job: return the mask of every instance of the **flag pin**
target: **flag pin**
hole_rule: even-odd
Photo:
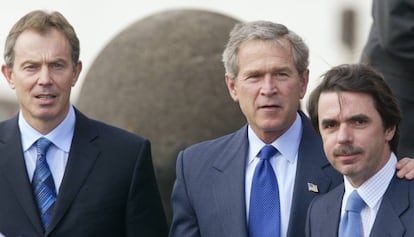
[[[307,183],[308,187],[308,191],[317,193],[319,192],[318,187],[318,186],[312,183]]]

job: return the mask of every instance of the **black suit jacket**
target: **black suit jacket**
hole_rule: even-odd
[[[394,177],[385,193],[370,234],[371,237],[410,237],[414,236],[414,227],[413,223],[414,217],[414,181],[402,180]],[[309,208],[306,227],[306,237],[332,237],[337,236],[340,221],[341,205],[341,201],[344,194],[344,185],[341,185],[324,196],[322,195],[314,199]]]
[[[173,220],[170,232],[170,237],[248,237],[247,230],[245,199],[245,167],[248,151],[247,125],[236,132],[220,138],[194,145],[182,151],[178,156],[176,172],[177,176],[172,193]],[[311,125],[309,120],[304,114],[300,113],[303,125],[303,130],[298,155],[297,169],[288,232],[288,237],[304,237],[306,215],[308,206],[312,199],[318,194],[327,192],[342,182],[342,176],[334,170],[325,157],[320,138]],[[308,191],[308,182],[318,186],[319,193]]]
[[[167,232],[166,222],[154,174],[149,141],[117,128],[89,119],[76,110],[76,122],[74,134],[66,168],[60,188],[51,222],[45,234],[42,229],[41,222],[37,209],[25,165],[22,149],[20,132],[18,127],[17,116],[0,124],[0,231],[8,237],[20,236],[24,237],[53,236],[89,236],[166,236]]]

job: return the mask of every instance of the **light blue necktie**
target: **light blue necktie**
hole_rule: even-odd
[[[278,152],[276,148],[271,145],[265,145],[261,150],[258,155],[260,159],[255,169],[251,189],[249,213],[249,237],[280,237],[280,205],[278,183],[274,172],[269,160],[272,157]]]
[[[361,198],[355,189],[348,198],[347,205],[346,203],[345,213],[340,224],[339,233],[339,237],[359,237],[363,236],[362,227],[362,222],[360,214],[361,211],[366,205],[362,198]]]
[[[33,191],[37,202],[40,215],[43,225],[44,229],[46,230],[51,219],[54,205],[56,200],[56,193],[55,186],[52,175],[46,160],[46,155],[47,151],[51,144],[51,143],[48,139],[41,137],[36,143],[37,153],[37,157],[36,166],[32,182]]]

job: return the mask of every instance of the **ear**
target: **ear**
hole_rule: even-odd
[[[225,78],[225,80],[228,90],[230,94],[230,95],[235,102],[238,102],[238,98],[237,89],[235,82],[236,79],[231,79],[226,73]]]
[[[74,67],[72,82],[72,87],[75,86],[75,85],[78,80],[80,74],[82,70],[82,63],[80,60]]]
[[[386,129],[385,132],[385,138],[387,141],[391,141],[393,138],[395,134],[396,128],[396,126],[392,126],[392,127]]]
[[[301,78],[302,79],[300,83],[301,88],[299,89],[301,90],[300,93],[300,99],[303,99],[306,93],[309,80],[309,69],[306,69],[303,74]]]
[[[13,79],[13,72],[12,68],[7,65],[3,64],[1,68],[3,74],[11,89],[15,89],[15,85]]]

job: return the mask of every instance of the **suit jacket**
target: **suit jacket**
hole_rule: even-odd
[[[406,236],[409,237],[414,236],[414,227],[413,223],[414,217],[414,181],[403,180],[394,177],[391,182],[385,193],[370,234],[371,237],[402,237]],[[340,222],[341,205],[341,201],[344,194],[344,185],[342,184],[327,194],[318,196],[310,205],[306,226],[306,237],[330,237],[337,236]]]
[[[234,133],[209,141],[194,145],[180,152],[178,156],[176,172],[177,177],[173,188],[172,197],[173,218],[170,233],[170,237],[194,237],[198,236],[207,237],[248,237],[246,216],[245,197],[245,169],[248,150],[247,125]],[[300,112],[303,125],[303,131],[298,154],[297,171],[295,181],[288,233],[288,237],[304,237],[306,213],[309,203],[318,193],[308,191],[308,183],[317,184],[320,193],[325,193],[342,182],[342,177],[331,167],[324,154],[320,137],[313,128],[304,114]]]
[[[372,13],[373,21],[367,42],[362,53],[361,61],[371,65],[384,75],[385,79],[390,85],[396,95],[406,99],[413,103],[414,99],[412,92],[414,89],[414,80],[412,76],[414,73],[414,42],[414,1],[400,0],[373,0]]]
[[[74,134],[66,168],[57,198],[53,215],[49,226],[45,234],[42,228],[41,222],[26,169],[22,148],[17,116],[0,124],[0,231],[8,237],[69,236],[166,236],[168,231],[164,214],[154,174],[149,141],[117,128],[89,119],[76,110],[76,121]]]

